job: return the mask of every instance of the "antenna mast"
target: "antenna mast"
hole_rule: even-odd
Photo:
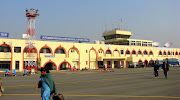
[[[27,53],[26,55],[28,59],[28,62],[25,62],[25,69],[30,70],[32,69],[30,68],[34,68],[37,69],[37,62],[36,64],[37,60],[36,55],[34,54],[38,53],[36,51],[38,50],[35,50],[35,45],[34,47],[35,43],[35,38],[36,40],[35,33],[35,18],[38,16],[40,15],[36,13],[39,11],[34,9],[27,10],[26,8],[26,16],[28,20],[27,27],[27,40],[26,53]]]

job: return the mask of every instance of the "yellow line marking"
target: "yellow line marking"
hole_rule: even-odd
[[[14,86],[2,86],[5,87],[18,87],[31,86],[35,86],[33,85],[16,85]]]
[[[66,96],[71,96],[84,97],[130,97],[134,98],[132,97],[137,98],[174,98],[174,99],[178,98],[179,100],[180,97],[166,96],[137,96],[123,95],[63,95]],[[39,94],[1,94],[4,95],[41,95]]]
[[[180,97],[176,97],[166,96],[136,96],[122,95],[63,95],[66,96],[83,96],[96,97],[134,97],[138,98],[136,97],[147,98],[180,98]]]
[[[1,94],[4,95],[42,95],[40,94]]]

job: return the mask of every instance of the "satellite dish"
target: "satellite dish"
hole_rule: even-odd
[[[173,43],[171,42],[167,42],[165,45],[165,47],[171,47]]]
[[[159,42],[153,42],[153,46],[157,47],[161,45],[160,44]]]

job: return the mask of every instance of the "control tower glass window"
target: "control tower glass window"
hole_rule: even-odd
[[[142,45],[143,46],[147,46],[147,42],[143,42]]]
[[[135,47],[135,41],[131,41],[131,45],[134,45]]]
[[[141,46],[141,41],[136,41],[136,45],[139,46]]]
[[[148,46],[152,46],[152,42],[148,42]]]

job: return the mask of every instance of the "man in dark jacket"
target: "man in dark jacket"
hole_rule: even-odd
[[[154,68],[154,70],[155,78],[159,78],[158,77],[159,66],[157,61],[155,61]]]
[[[169,70],[169,65],[167,60],[164,62],[163,63],[162,68],[164,71],[165,78],[167,79],[167,73]]]

